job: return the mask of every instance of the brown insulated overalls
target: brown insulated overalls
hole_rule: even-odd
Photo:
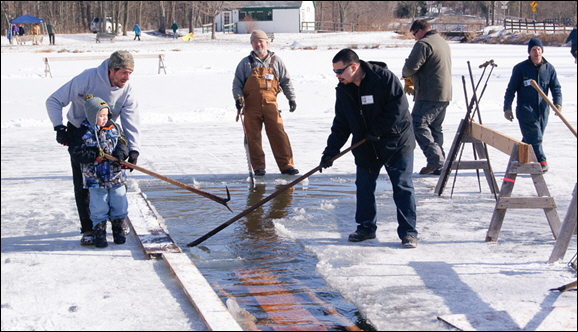
[[[272,151],[280,171],[294,167],[292,151],[288,136],[284,130],[282,120],[277,107],[277,95],[280,90],[278,80],[274,72],[273,67],[275,57],[272,53],[269,67],[257,67],[253,58],[249,55],[252,71],[244,86],[243,91],[245,103],[244,114],[245,116],[244,121],[246,128],[249,151],[251,162],[253,169],[266,169],[265,156],[262,146],[262,125],[265,124],[265,130],[271,146]]]

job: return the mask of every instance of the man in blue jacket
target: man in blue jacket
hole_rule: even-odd
[[[504,102],[504,117],[511,122],[514,118],[512,110],[512,103],[515,95],[517,92],[517,99],[516,114],[523,137],[522,142],[532,145],[537,158],[542,167],[542,171],[545,172],[549,169],[542,145],[543,137],[548,121],[549,111],[549,107],[546,101],[542,99],[537,91],[531,85],[531,81],[535,80],[545,94],[548,95],[548,91],[552,91],[553,102],[561,113],[562,96],[561,87],[557,78],[556,70],[542,55],[544,50],[541,41],[536,38],[532,38],[528,44],[528,48],[529,58],[514,67],[505,95]]]
[[[404,247],[413,248],[417,246],[416,214],[415,195],[412,179],[415,142],[409,106],[399,79],[388,69],[385,63],[360,61],[355,52],[349,49],[342,49],[333,59],[333,69],[339,81],[336,91],[335,117],[320,165],[325,168],[332,166],[331,158],[338,154],[341,148],[352,134],[352,145],[365,138],[366,142],[353,150],[356,165],[357,209],[355,218],[358,225],[356,231],[349,235],[349,241],[357,242],[375,238],[377,226],[375,194],[376,182],[382,166],[385,166],[393,188],[393,197],[396,205],[398,225],[397,232]]]

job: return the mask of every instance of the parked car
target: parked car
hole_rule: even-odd
[[[90,30],[94,33],[100,32],[99,31],[100,27],[99,22],[99,18],[97,17],[92,20],[92,21],[90,25]],[[107,17],[106,22],[106,26],[104,30],[104,31],[108,33],[112,33],[114,24],[111,17]],[[117,34],[122,32],[122,26],[119,22],[117,30]]]

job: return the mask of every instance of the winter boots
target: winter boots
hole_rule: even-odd
[[[114,219],[116,220],[112,220],[112,228],[114,243],[117,244],[123,244],[126,242],[125,229],[124,231],[122,224],[123,226],[124,219]]]
[[[96,248],[104,248],[108,246],[106,235],[107,219],[94,226],[94,232],[95,238],[94,243]],[[112,230],[114,242],[116,244],[124,244],[126,241],[125,230],[123,229],[123,225],[124,219],[116,219],[112,221]]]
[[[106,248],[108,245],[106,237],[106,234],[107,220],[105,220],[101,222],[94,226],[94,230],[95,238],[94,243],[96,248]]]

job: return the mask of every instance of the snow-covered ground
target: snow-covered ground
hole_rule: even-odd
[[[142,150],[138,165],[190,184],[201,178],[236,177],[242,182],[247,176],[247,166],[231,90],[233,74],[238,62],[251,51],[248,35],[218,35],[217,41],[198,35],[189,43],[142,34],[142,41],[133,41],[133,36],[117,37],[114,43],[95,44],[93,34],[56,35],[56,46],[9,45],[2,37],[1,76],[1,187],[2,258],[1,263],[2,330],[44,329],[97,330],[191,329],[200,330],[205,328],[163,262],[145,260],[133,236],[122,246],[110,245],[105,251],[80,246],[67,149],[57,144],[45,108],[45,99],[56,89],[83,70],[101,64],[99,60],[51,62],[52,77],[45,78],[43,57],[106,55],[123,48],[138,54],[164,53],[168,74],[157,74],[158,59],[137,59],[131,82],[138,96],[142,121]],[[504,310],[576,306],[576,292],[554,293],[548,290],[576,280],[576,273],[565,264],[577,252],[575,235],[563,262],[546,264],[555,242],[542,210],[508,210],[498,243],[483,242],[496,203],[482,175],[480,194],[475,173],[461,170],[452,199],[450,193],[453,175],[441,198],[433,194],[438,177],[414,175],[418,210],[419,248],[404,251],[397,237],[391,190],[378,191],[378,239],[356,244],[347,242],[347,236],[354,228],[355,197],[312,202],[300,200],[286,217],[274,220],[278,235],[296,241],[318,258],[317,272],[365,315],[378,330],[426,330],[447,328],[435,318],[441,315],[493,312]],[[279,96],[279,104],[293,148],[296,166],[303,174],[318,165],[332,123],[336,81],[330,61],[340,48],[355,47],[362,60],[384,61],[398,76],[414,41],[397,39],[393,33],[374,33],[302,34],[277,34],[270,48],[284,60],[292,77],[297,96],[297,110],[290,114],[285,96]],[[513,66],[527,57],[527,46],[460,44],[452,43],[453,96],[444,125],[446,151],[450,149],[457,127],[467,110],[461,77],[465,75],[471,97],[467,61],[471,62],[476,81],[481,73],[478,65],[492,59],[497,62],[480,105],[483,125],[520,140],[518,124],[504,120],[502,111],[503,97]],[[563,221],[577,180],[576,139],[559,119],[551,115],[544,144],[551,169],[544,177]],[[556,67],[564,96],[563,113],[576,128],[576,66],[567,47],[546,47],[544,57]],[[312,175],[309,183],[322,176],[350,178],[355,171],[352,156],[347,154],[321,175]],[[490,147],[490,158],[499,185],[510,157]],[[518,176],[513,196],[535,196],[534,185],[528,176]],[[264,144],[270,175],[277,173],[266,138]],[[131,191],[150,177],[132,172]],[[426,163],[419,147],[415,152],[415,173]],[[576,326],[576,313],[565,317]],[[463,159],[472,159],[468,146]],[[307,184],[300,184],[296,190],[304,190]],[[379,181],[388,182],[386,174]],[[246,197],[231,197],[243,201]]]

